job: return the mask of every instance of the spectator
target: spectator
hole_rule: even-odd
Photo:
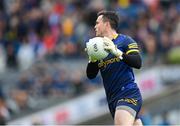
[[[21,47],[20,47],[17,56],[18,54],[18,60],[19,66],[21,70],[24,70],[30,67],[33,63],[35,59],[35,53],[34,53],[32,45],[30,44],[26,36],[23,40]]]
[[[5,101],[4,95],[0,86],[0,125],[5,125],[6,123],[10,118],[10,113]]]
[[[166,110],[162,115],[162,123],[159,125],[168,125],[166,126],[170,125],[171,125],[171,124],[168,119],[168,112]]]

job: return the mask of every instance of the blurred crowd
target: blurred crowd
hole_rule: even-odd
[[[9,79],[9,87],[3,89],[3,85],[5,88],[5,81],[0,82],[0,86],[2,90],[0,90],[0,101],[2,100],[3,105],[1,109],[1,101],[0,104],[0,115],[2,114],[7,120],[16,118],[18,114],[21,115],[27,113],[31,113],[38,110],[49,107],[51,105],[77,97],[81,95],[98,89],[102,87],[101,80],[100,76],[97,76],[94,80],[89,80],[85,75],[85,71],[82,71],[82,69],[69,69],[67,65],[55,62],[46,62],[42,61],[37,63],[37,62],[26,70],[18,73],[16,72],[13,78],[7,77]],[[3,111],[4,108],[7,111]],[[5,115],[8,114],[8,117]],[[1,115],[0,118],[1,120]]]
[[[2,91],[0,91],[0,118],[3,117],[8,121],[11,117],[11,113],[16,113],[31,106],[33,104],[27,104],[34,98],[54,96],[72,97],[95,88],[99,87],[100,78],[92,82],[88,81],[83,72],[77,69],[76,71],[71,71],[67,68],[62,67],[57,63],[59,59],[85,59],[86,55],[84,51],[85,45],[89,38],[94,37],[94,26],[98,11],[105,9],[117,11],[120,17],[119,30],[120,33],[129,35],[137,41],[141,50],[144,66],[149,66],[161,63],[165,61],[167,52],[172,48],[180,45],[180,2],[177,0],[171,0],[167,1],[155,0],[150,1],[144,0],[62,0],[0,0],[0,72],[2,73],[9,69],[20,72],[15,85],[16,88],[10,92],[10,98],[7,100]],[[42,61],[50,61],[51,64],[46,63]],[[42,62],[39,64],[36,62]]]

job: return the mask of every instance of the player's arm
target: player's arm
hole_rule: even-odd
[[[137,43],[133,40],[134,39],[129,38],[129,43],[126,47],[125,53],[122,54],[123,60],[125,63],[131,67],[133,67],[139,69],[141,68],[142,62],[138,47]]]
[[[89,62],[87,66],[86,73],[88,78],[91,79],[95,78],[97,75],[99,70],[98,66],[98,62]]]
[[[142,64],[141,58],[139,52],[138,46],[136,42],[130,38],[129,39],[127,42],[128,43],[130,43],[125,46],[125,52],[123,52],[117,48],[111,40],[105,37],[104,38],[105,49],[110,51],[111,53],[117,57],[118,57],[128,65],[131,67],[133,67],[139,69],[141,68],[141,64]]]
[[[142,62],[140,54],[137,52],[132,52],[128,54],[124,53],[122,55],[123,59],[121,60],[124,61],[128,66],[133,67],[139,69],[141,68]]]

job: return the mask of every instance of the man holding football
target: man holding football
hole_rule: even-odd
[[[140,69],[142,63],[137,43],[130,37],[126,35],[120,34],[117,33],[118,24],[119,20],[118,16],[115,12],[111,11],[102,11],[98,13],[95,27],[96,37],[103,37],[104,49],[109,52],[109,55],[105,58],[101,60],[97,60],[93,59],[89,56],[89,61],[86,72],[89,79],[94,79],[100,70],[100,72],[102,77],[105,90],[108,103],[109,109],[114,120],[115,125],[142,125],[142,123],[138,116],[138,114],[141,108],[142,103],[142,99],[141,94],[137,85],[135,82],[134,74],[132,68]],[[106,64],[108,60],[113,62],[109,62]]]

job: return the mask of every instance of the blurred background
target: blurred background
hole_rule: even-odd
[[[25,125],[48,124],[87,124],[107,124],[105,125],[113,124],[113,120],[109,114],[105,95],[101,79],[99,75],[94,80],[88,80],[85,73],[86,67],[88,60],[86,53],[84,52],[85,44],[89,39],[95,36],[94,27],[98,12],[105,9],[117,11],[120,17],[119,28],[119,32],[130,36],[137,41],[140,49],[143,61],[143,66],[141,70],[135,70],[136,80],[143,95],[144,103],[140,116],[144,124],[149,125],[165,125],[180,124],[180,0],[0,0],[0,124],[21,124]]]

